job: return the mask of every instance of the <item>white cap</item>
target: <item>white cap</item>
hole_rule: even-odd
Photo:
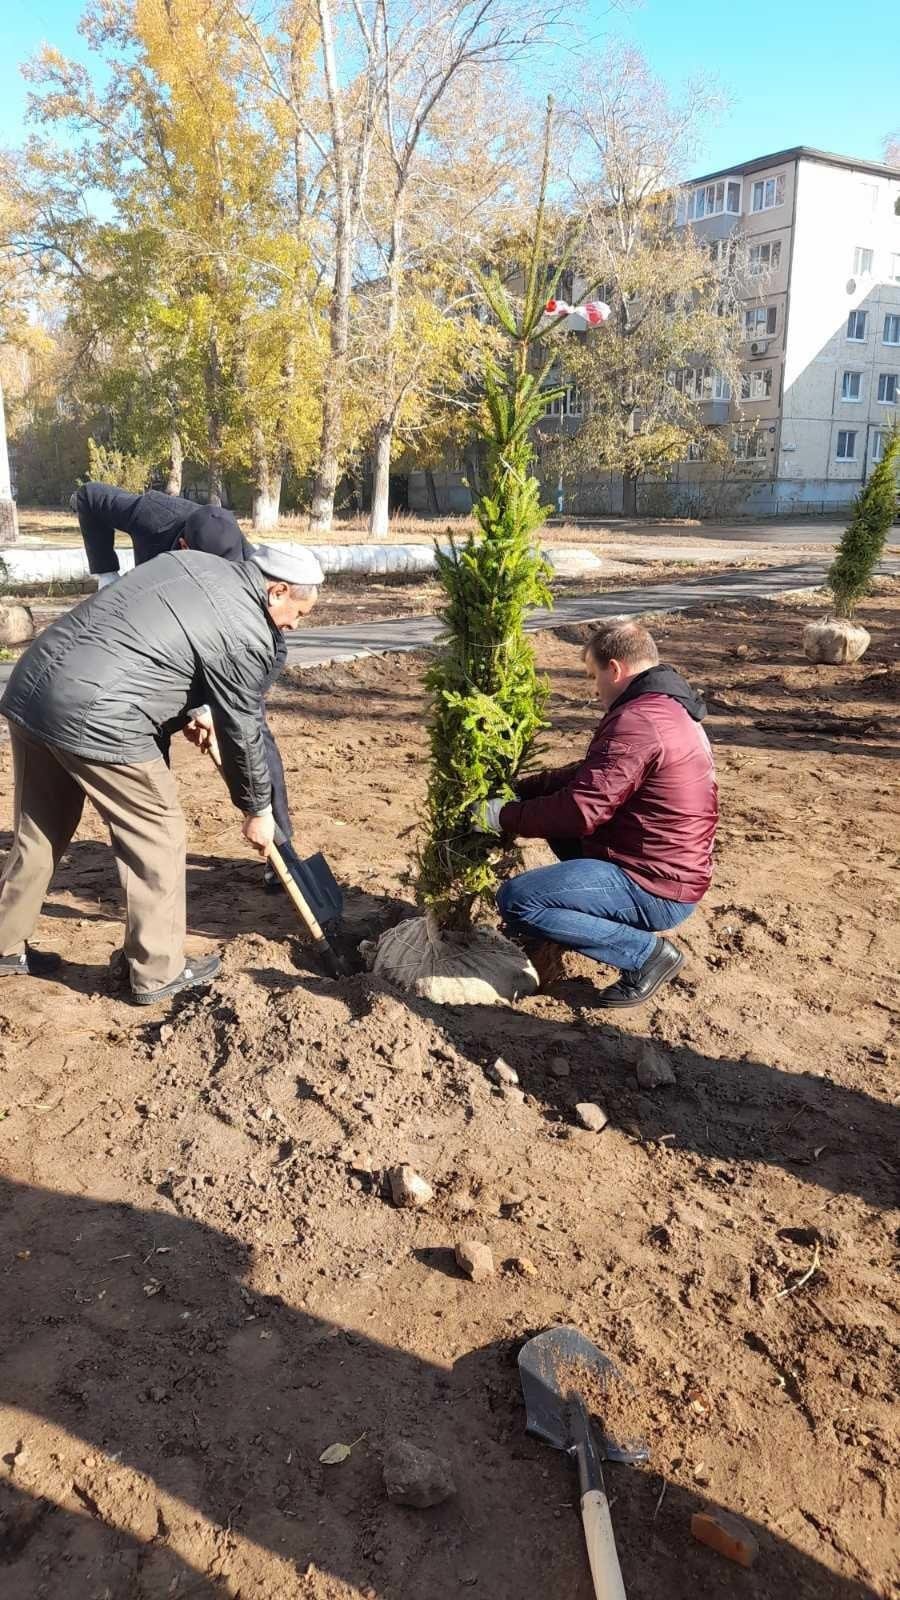
[[[268,578],[292,584],[319,587],[324,581],[324,575],[318,560],[312,550],[299,544],[286,543],[277,545],[262,544],[249,546],[249,560],[253,561]]]

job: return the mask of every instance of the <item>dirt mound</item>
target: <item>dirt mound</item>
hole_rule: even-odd
[[[506,1165],[515,1166],[543,1119],[540,1108],[492,1084],[484,1069],[494,1060],[486,1044],[483,1065],[461,1054],[439,1023],[416,1012],[370,975],[334,982],[298,975],[287,963],[284,945],[250,936],[235,942],[228,951],[221,982],[204,997],[189,999],[174,1019],[150,1030],[149,1041],[155,1087],[137,1109],[144,1111],[133,1144],[147,1152],[147,1175],[184,1215],[225,1229],[252,1244],[258,1222],[312,1263],[327,1261],[330,1277],[356,1277],[390,1254],[393,1240],[378,1198],[389,1204],[386,1170],[404,1162],[423,1172],[437,1192],[430,1211],[444,1214],[450,1242],[456,1222],[471,1210],[471,1193],[482,1191],[501,1147]],[[263,968],[271,986],[262,986],[255,975]]]

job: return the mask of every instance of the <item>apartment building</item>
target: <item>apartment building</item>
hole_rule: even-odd
[[[680,194],[676,220],[716,252],[741,251],[742,376],[740,394],[734,396],[716,373],[689,369],[680,377],[702,401],[704,422],[725,429],[731,448],[731,464],[712,466],[699,459],[676,464],[662,477],[640,483],[638,506],[646,514],[761,514],[826,511],[848,506],[880,457],[888,429],[900,415],[900,169],[832,154],[801,146],[692,179]],[[562,482],[564,509],[577,514],[616,513],[622,506],[621,478],[597,471]],[[433,473],[429,500],[422,473],[410,477],[410,505],[416,509],[433,509],[435,481],[443,510],[467,510],[470,499],[460,472]],[[585,399],[574,390],[557,403],[558,426],[568,432],[579,427]],[[551,500],[559,488],[555,482],[544,485]]]
[[[735,510],[769,512],[846,506],[879,461],[888,429],[900,415],[900,170],[800,147],[692,180],[681,196],[678,221],[715,249],[741,248],[745,260],[741,394],[728,402],[712,400],[704,406],[705,420],[729,428],[735,464],[729,472],[705,472],[702,463],[686,463],[673,474],[673,498],[731,500]]]

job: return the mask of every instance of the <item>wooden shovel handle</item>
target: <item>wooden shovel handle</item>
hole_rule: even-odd
[[[316,944],[329,948],[327,939],[318,921],[285,863],[278,846],[273,843],[266,852],[266,856],[294,907],[301,921]],[[213,732],[207,747],[207,752],[218,771],[222,773],[222,764],[217,740]]]
[[[278,847],[274,844],[269,847],[267,858],[274,870],[300,918],[315,941],[321,944],[327,944],[327,940],[322,928],[286,865]]]
[[[608,1501],[603,1489],[593,1489],[584,1494],[581,1501],[582,1518],[596,1600],[627,1600],[616,1549]]]

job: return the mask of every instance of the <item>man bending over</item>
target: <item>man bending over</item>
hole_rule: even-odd
[[[282,629],[295,627],[317,597],[308,580],[309,551],[259,546],[247,562],[225,562],[205,552],[179,551],[161,555],[95,595],[48,627],[19,658],[0,702],[0,710],[9,722],[14,778],[14,834],[0,883],[0,976],[41,976],[54,970],[60,959],[28,946],[55,869],[77,829],[87,798],[107,824],[126,902],[125,954],[135,1003],[146,1005],[167,1000],[183,989],[209,982],[219,968],[218,956],[185,962],[186,829],[168,760],[169,741],[201,700],[208,705],[231,798],[243,816],[242,835],[264,857],[276,837],[272,783],[263,734],[262,695],[283,644]]]
[[[132,541],[136,567],[165,552],[177,549],[197,550],[236,563],[251,559],[254,547],[245,540],[233,512],[223,508],[206,505],[154,490],[136,494],[102,482],[89,482],[80,486],[69,502],[77,514],[91,574],[97,576],[98,590],[110,585],[119,577],[119,560],[114,548],[116,530],[127,533]],[[262,716],[261,727],[272,786],[272,802],[278,838],[285,862],[292,872],[298,861],[291,841],[293,829],[282,758],[266,716],[264,698],[286,663],[287,647],[282,639],[270,674],[261,685]],[[271,867],[265,866],[263,880],[267,892],[280,892],[280,882]],[[321,582],[322,574],[310,552],[308,558],[314,586]]]
[[[561,951],[570,949],[620,971],[619,980],[602,990],[598,1003],[604,1007],[632,1007],[648,1001],[683,966],[683,953],[662,934],[686,920],[710,886],[717,819],[717,789],[712,751],[701,725],[706,710],[703,700],[673,668],[660,664],[657,646],[649,632],[636,621],[605,626],[588,643],[583,657],[604,714],[583,760],[520,780],[515,801],[489,800],[476,818],[478,824],[498,833],[547,839],[559,864],[527,872],[503,883],[497,900],[506,928],[533,952],[545,982],[559,975]]]

